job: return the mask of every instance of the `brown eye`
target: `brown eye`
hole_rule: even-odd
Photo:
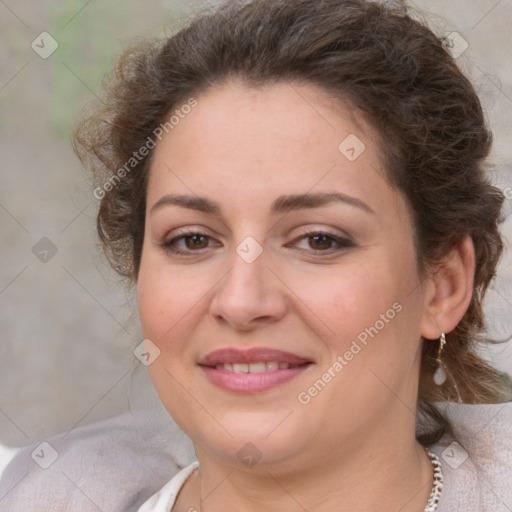
[[[310,231],[312,232],[307,232],[287,246],[291,246],[318,256],[334,254],[335,253],[345,251],[355,246],[353,242],[347,238],[340,237],[326,232],[318,231]]]
[[[202,249],[208,246],[208,238],[204,236],[199,234],[194,234],[196,235],[188,236],[184,237],[185,244],[186,248],[191,250],[198,249]]]
[[[190,231],[182,234],[162,243],[161,245],[163,250],[167,253],[181,255],[192,255],[192,253],[199,253],[203,250],[221,246],[216,240],[207,235],[197,232]]]
[[[319,234],[312,236],[308,237],[310,247],[315,250],[326,250],[331,248],[334,241],[332,237],[325,235]]]

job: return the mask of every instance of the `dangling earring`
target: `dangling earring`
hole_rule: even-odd
[[[445,334],[443,332],[440,337],[440,342],[437,356],[436,361],[438,366],[433,376],[433,380],[435,384],[439,386],[445,383],[446,379],[446,375],[445,366],[441,360],[441,354],[443,349],[446,342]]]
[[[440,342],[437,356],[436,360],[437,364],[437,368],[434,373],[433,378],[434,383],[439,386],[443,385],[447,379],[447,373],[450,378],[452,384],[457,396],[458,403],[463,403],[457,384],[453,376],[449,371],[445,364],[441,360],[441,354],[446,342],[445,334],[442,333],[439,340]]]

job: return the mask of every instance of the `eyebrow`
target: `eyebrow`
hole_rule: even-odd
[[[333,203],[342,203],[359,208],[371,214],[376,215],[373,209],[369,207],[366,203],[359,199],[343,193],[335,192],[337,193],[312,193],[289,195],[283,195],[274,200],[271,206],[271,213],[275,214],[282,213],[286,213],[295,210],[301,210],[313,208],[318,208]],[[165,195],[156,202],[152,207],[150,212],[151,214],[165,206],[172,205],[183,207],[209,214],[220,216],[222,215],[222,208],[216,203],[207,198],[191,195]]]

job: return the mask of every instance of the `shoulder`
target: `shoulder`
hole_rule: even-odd
[[[444,477],[444,486],[438,512],[445,512],[456,510],[507,512],[512,509],[512,442],[512,401],[500,404],[472,404],[440,403],[436,404],[453,424],[456,440],[446,436],[429,448],[441,459]]]
[[[194,462],[182,470],[176,475],[159,491],[151,497],[139,508],[138,512],[170,512],[178,494],[186,481],[193,471],[199,467],[199,462]]]
[[[58,434],[25,447],[19,451],[4,471],[0,480],[0,509],[12,512],[23,512],[37,508],[43,512],[57,510],[73,510],[77,512],[91,510],[92,503],[103,510],[114,512],[134,510],[165,483],[170,476],[178,472],[180,468],[172,451],[172,442],[168,442],[172,434],[173,424],[169,421],[153,425],[152,430],[143,429],[130,412],[74,429],[67,433]]]

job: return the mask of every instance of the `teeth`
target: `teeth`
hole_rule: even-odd
[[[249,373],[262,373],[266,372],[266,363],[262,362],[257,362],[259,363],[253,363],[249,364]]]
[[[249,371],[249,365],[244,363],[237,363],[233,364],[233,369],[234,373],[248,373]]]
[[[280,362],[275,361],[265,362],[260,362],[253,363],[247,364],[248,363],[221,364],[217,364],[215,369],[221,369],[236,373],[261,373],[277,371],[279,369],[288,369],[291,367],[296,367],[296,365],[291,365],[285,362]]]
[[[229,371],[234,371],[233,369],[233,365],[228,363],[226,364],[218,364],[216,365],[216,369],[225,369]]]

